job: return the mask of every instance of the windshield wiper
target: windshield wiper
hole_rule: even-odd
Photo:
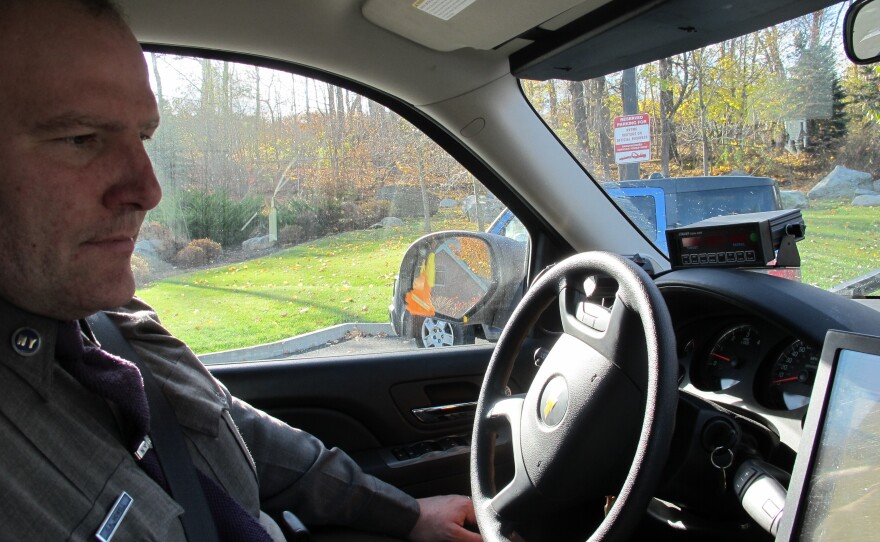
[[[880,267],[864,275],[839,284],[829,290],[834,293],[853,298],[865,298],[868,294],[880,289]]]

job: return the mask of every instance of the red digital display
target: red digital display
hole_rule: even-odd
[[[738,249],[742,249],[751,244],[753,245],[751,228],[746,227],[733,230],[729,230],[721,232],[714,232],[710,231],[694,235],[682,236],[680,240],[682,248],[694,250],[699,249],[715,250]]]
[[[681,245],[685,248],[694,248],[698,247],[702,244],[703,238],[700,236],[692,236],[690,237],[681,237]]]

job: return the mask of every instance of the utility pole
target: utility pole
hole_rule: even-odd
[[[636,77],[636,69],[633,67],[622,71],[621,89],[624,115],[638,114],[638,91]],[[626,180],[635,180],[639,179],[640,173],[640,166],[638,162],[619,165],[619,176],[621,181]]]

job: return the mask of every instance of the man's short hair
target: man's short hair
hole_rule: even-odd
[[[96,16],[113,18],[121,22],[125,20],[119,7],[111,0],[72,0],[76,3],[79,4],[90,13]]]
[[[79,8],[92,16],[112,20],[118,23],[125,25],[126,23],[124,15],[120,8],[111,0],[51,0],[60,3],[65,3]],[[18,2],[30,4],[35,0],[0,0],[0,16],[2,16],[4,11],[3,7],[12,7]]]

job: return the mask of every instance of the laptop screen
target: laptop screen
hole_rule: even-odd
[[[877,540],[880,535],[880,338],[850,333],[829,331],[826,337],[804,426],[804,431],[786,500],[785,510],[777,540],[848,540]]]

